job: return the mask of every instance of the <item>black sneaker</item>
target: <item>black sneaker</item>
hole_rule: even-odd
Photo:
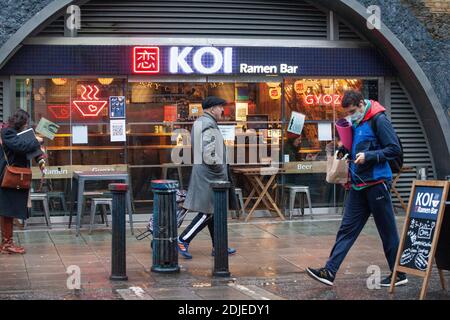
[[[308,267],[307,269],[306,267],[307,274],[311,276],[312,278],[321,282],[332,287],[335,277],[328,269],[324,268],[317,269],[313,269]]]
[[[397,275],[396,280],[394,285],[397,286],[404,285],[408,283],[408,280],[405,273],[397,273]],[[380,286],[385,287],[390,287],[391,282],[392,278],[392,272],[391,274],[380,282]]]

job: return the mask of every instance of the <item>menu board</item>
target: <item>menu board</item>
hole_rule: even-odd
[[[433,260],[437,255],[438,242],[445,237],[450,231],[448,228],[442,228],[445,211],[445,205],[448,194],[449,182],[445,181],[420,181],[416,180],[413,185],[403,230],[401,237],[395,265],[393,279],[395,279],[397,272],[403,272],[413,274],[424,278],[420,299],[424,299],[431,272]],[[440,250],[440,260],[444,263],[449,260],[450,252]],[[440,276],[442,285],[445,289],[445,283],[443,274],[438,263],[438,269]],[[390,292],[394,291],[393,283],[391,283]]]
[[[441,270],[450,270],[450,253],[449,255],[450,249],[450,192],[448,192],[444,215],[441,227],[441,231],[436,252],[435,256],[437,268]]]
[[[405,241],[400,260],[400,265],[406,267],[423,271],[427,269],[431,250],[436,228],[437,219],[439,214],[439,208],[442,201],[442,196],[443,188],[433,187],[418,186],[415,190],[410,215]]]

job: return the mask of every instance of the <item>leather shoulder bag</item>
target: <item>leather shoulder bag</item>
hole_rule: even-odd
[[[3,145],[1,145],[7,165],[6,165],[3,178],[1,185],[2,188],[7,188],[21,190],[26,190],[30,189],[31,185],[32,177],[32,172],[30,168],[17,167],[10,165],[5,151]]]

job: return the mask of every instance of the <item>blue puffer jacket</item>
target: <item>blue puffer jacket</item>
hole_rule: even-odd
[[[375,101],[369,100],[365,101],[371,105],[364,118],[359,125],[353,127],[353,139],[351,155],[354,160],[358,153],[365,153],[365,164],[357,165],[353,162],[350,164],[352,184],[358,187],[363,186],[367,183],[381,181],[392,181],[392,173],[388,161],[393,159],[401,153],[400,145],[394,130],[390,122],[384,113],[385,108]],[[372,121],[376,121],[377,135],[373,132],[370,119],[379,113],[383,113]]]

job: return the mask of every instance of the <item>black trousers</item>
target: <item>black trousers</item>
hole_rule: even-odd
[[[207,226],[208,227],[213,245],[214,247],[214,231],[213,214],[199,213],[192,221],[179,237],[181,241],[189,243],[193,240],[195,236]]]

